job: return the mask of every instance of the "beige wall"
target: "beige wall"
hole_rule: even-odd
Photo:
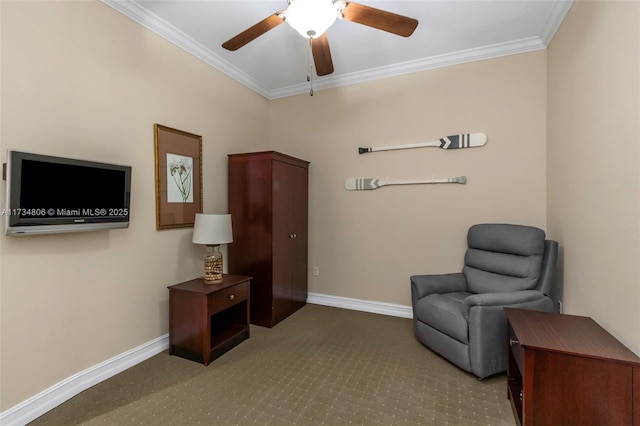
[[[200,274],[200,249],[191,243],[191,229],[155,231],[154,157],[153,123],[159,123],[203,136],[204,178],[204,212],[227,212],[226,153],[267,148],[267,100],[99,2],[11,2],[1,1],[1,143],[2,161],[6,160],[6,149],[14,149],[133,165],[131,228],[104,232],[22,237],[1,237],[1,412],[74,374],[167,333],[168,329],[168,286]],[[7,188],[1,184],[2,208]]]
[[[461,271],[467,230],[471,224],[482,222],[506,222],[546,227],[546,52],[540,51],[497,59],[472,63],[318,92],[312,97],[304,95],[272,101],[269,106],[270,142],[272,148],[310,161],[310,213],[309,266],[319,266],[320,276],[309,278],[309,291],[317,293],[405,305],[410,305],[409,276],[413,274]],[[489,136],[485,147],[462,150],[445,150],[434,148],[382,152],[358,155],[358,147],[424,142],[446,135],[463,132],[484,132]],[[452,177],[467,175],[467,185],[447,184],[384,187],[373,191],[345,191],[344,183],[347,177],[373,177],[394,180]]]
[[[548,127],[548,223],[551,234],[559,240],[563,252],[564,312],[590,316],[640,355],[640,30],[640,2],[594,2],[578,1],[573,6],[548,49],[548,84],[549,88]]]

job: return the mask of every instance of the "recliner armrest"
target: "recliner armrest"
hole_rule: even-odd
[[[430,294],[438,294],[454,292],[461,292],[466,291],[467,285],[465,276],[461,273],[451,273],[449,274],[415,275],[410,277],[412,289],[412,297],[416,300],[424,297]]]
[[[474,294],[464,299],[462,308],[464,318],[468,320],[469,310],[475,306],[504,306],[515,305],[534,301],[547,298],[542,292],[535,290],[526,290],[524,291],[519,291],[495,293],[490,293]]]

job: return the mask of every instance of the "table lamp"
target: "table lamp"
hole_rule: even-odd
[[[218,215],[216,214],[205,214],[197,213],[195,219],[192,243],[201,244],[206,245],[206,253],[204,259],[204,284],[217,284],[223,282],[223,259],[222,254],[219,249],[221,244],[233,242],[231,215],[227,214]]]

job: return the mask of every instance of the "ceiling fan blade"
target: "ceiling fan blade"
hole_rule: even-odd
[[[367,6],[351,2],[347,2],[342,12],[343,19],[395,34],[405,37],[409,37],[417,27],[418,23],[416,19],[407,17]]]
[[[242,32],[222,44],[222,47],[230,51],[234,51],[245,45],[270,30],[276,27],[284,22],[284,20],[281,16],[284,11],[280,11],[268,17]]]
[[[310,39],[312,54],[313,57],[317,75],[322,76],[330,74],[334,71],[328,40],[326,33],[324,33],[318,38]]]

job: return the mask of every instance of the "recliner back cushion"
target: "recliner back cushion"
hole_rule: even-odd
[[[484,293],[526,290],[535,288],[539,278],[544,248],[545,235],[544,231],[538,228],[520,225],[498,224],[481,224],[472,226],[469,230],[467,238],[468,242],[468,249],[465,255],[465,265],[462,271],[466,277],[469,291],[475,293]]]

